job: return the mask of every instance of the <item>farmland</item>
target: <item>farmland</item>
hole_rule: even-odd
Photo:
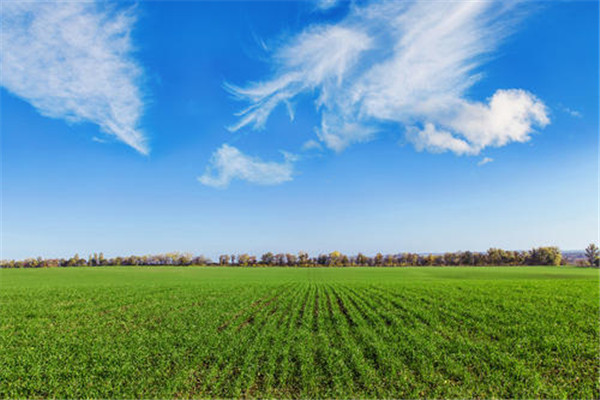
[[[476,398],[598,398],[600,394],[599,373],[599,270],[565,267],[325,268],[98,267],[15,270],[0,270],[0,398],[111,398],[220,397],[337,398]]]

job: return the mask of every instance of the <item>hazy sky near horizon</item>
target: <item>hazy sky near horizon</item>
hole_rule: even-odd
[[[462,2],[328,1],[216,2],[4,2],[1,9],[0,114],[2,185],[2,258],[81,255],[104,251],[107,256],[182,251],[214,257],[221,253],[308,252],[382,253],[484,250],[490,247],[521,249],[553,244],[565,249],[579,249],[598,239],[598,93],[599,83],[598,2]]]

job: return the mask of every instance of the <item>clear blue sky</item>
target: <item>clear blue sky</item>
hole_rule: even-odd
[[[197,2],[103,3],[3,3],[1,68],[2,258],[84,255],[101,251],[108,256],[183,251],[214,257],[221,253],[305,252],[434,252],[557,245],[564,249],[579,249],[598,239],[598,2],[453,3],[363,2]]]

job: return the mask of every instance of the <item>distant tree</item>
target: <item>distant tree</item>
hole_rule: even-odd
[[[504,254],[504,263],[507,265],[518,265],[519,259],[519,252],[515,251],[505,251]]]
[[[250,262],[250,256],[247,254],[246,253],[238,255],[237,260],[238,258],[238,264],[241,266],[248,266]]]
[[[192,264],[195,265],[207,265],[212,263],[212,261],[208,258],[202,255],[198,256],[195,256],[192,260]]]
[[[543,248],[545,259],[547,262],[546,266],[547,265],[552,265],[556,266],[561,265],[562,258],[562,254],[558,247],[545,247]]]
[[[558,247],[539,247],[531,250],[528,257],[527,264],[532,265],[561,265],[562,255]]]
[[[328,265],[333,266],[338,266],[341,264],[342,254],[338,251],[334,251],[329,254],[329,256]]]
[[[298,262],[300,266],[307,266],[309,262],[309,256],[306,252],[302,252],[302,251],[298,253]]]
[[[328,264],[329,260],[329,256],[324,254],[320,254],[316,259],[316,263],[317,265],[321,265],[323,266]]]
[[[360,266],[367,265],[368,263],[368,257],[367,257],[361,253],[358,253],[357,257],[356,258],[356,264]]]
[[[561,251],[556,247],[540,247],[527,251],[509,251],[493,248],[484,253],[476,252],[467,252],[446,253],[442,255],[405,253],[398,253],[394,255],[383,255],[379,252],[373,257],[368,257],[359,252],[356,256],[348,256],[336,251],[326,254],[321,254],[316,257],[310,257],[306,252],[300,252],[296,255],[269,252],[262,255],[260,261],[262,265],[293,266],[348,266],[352,265],[369,266],[433,266],[468,265],[478,266],[491,265],[564,265],[568,260],[563,261]],[[191,254],[174,252],[170,253],[145,256],[135,255],[105,259],[102,253],[95,253],[86,259],[80,258],[77,254],[69,259],[45,259],[41,257],[18,260],[0,260],[0,268],[27,268],[116,265],[205,265],[214,264],[211,260],[202,256],[195,256]],[[257,259],[254,255],[240,254],[239,256],[231,255],[220,255],[218,261],[219,265],[233,265],[252,266],[257,265]],[[590,244],[586,250],[586,258],[579,260],[581,264],[600,266],[600,250],[596,244]]]
[[[590,266],[599,267],[600,265],[600,252],[597,245],[595,243],[591,243],[585,250],[585,255],[588,262]]]
[[[191,265],[193,259],[193,255],[189,253],[182,253],[184,254],[179,254],[176,259],[177,266],[178,265]]]
[[[219,264],[222,265],[228,265],[230,260],[230,256],[228,255],[220,255],[219,258]]]
[[[500,249],[496,248],[489,248],[487,252],[487,263],[491,265],[503,265],[504,257],[504,251]]]
[[[271,252],[267,252],[261,256],[261,263],[265,265],[273,265],[274,257],[273,253]]]
[[[436,258],[431,254],[430,254],[424,257],[423,256],[423,260],[422,265],[431,266],[435,265],[436,263]]]
[[[455,265],[455,253],[446,253],[442,256],[443,262],[443,264],[447,266]]]
[[[85,260],[81,259],[78,254],[76,254],[68,260],[67,265],[68,266],[79,266],[85,263]],[[35,265],[34,263],[33,267],[37,267],[36,263]]]
[[[340,264],[343,266],[350,266],[351,264],[350,260],[348,256],[344,254],[341,255]]]
[[[395,258],[393,255],[389,255],[389,254],[384,257],[384,261],[383,262],[385,266],[393,266],[395,263]]]
[[[286,263],[288,266],[292,266],[297,265],[297,260],[298,260],[296,255],[288,253],[287,252],[285,256],[286,258]]]
[[[407,253],[406,256],[406,264],[411,266],[415,266],[419,265],[419,255],[414,253]]]

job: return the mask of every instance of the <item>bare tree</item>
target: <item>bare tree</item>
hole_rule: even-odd
[[[590,266],[592,266],[596,267],[600,266],[600,252],[597,245],[595,243],[591,243],[585,250],[585,254],[588,262]]]

